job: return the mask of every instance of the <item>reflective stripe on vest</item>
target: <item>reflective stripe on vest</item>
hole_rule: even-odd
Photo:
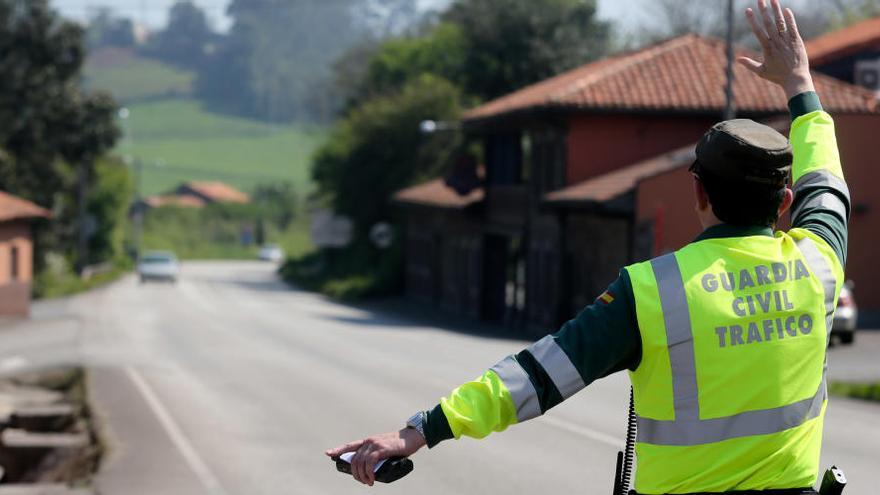
[[[490,369],[499,377],[507,388],[515,405],[518,423],[537,417],[541,415],[539,399],[536,391],[526,372],[520,365],[513,356],[508,356]]]
[[[586,386],[581,376],[569,358],[551,335],[547,335],[526,349],[536,360],[550,377],[563,399],[567,399]]]
[[[569,358],[550,334],[525,349],[545,371],[564,400],[568,398],[586,386],[581,376]],[[508,356],[490,369],[497,374],[509,391],[517,413],[517,418],[519,422],[534,418],[542,414],[540,402],[537,392],[527,373],[514,356]]]
[[[674,253],[651,260],[651,264],[657,283],[665,327],[672,378],[673,400],[675,420],[658,420],[638,416],[637,421],[638,428],[637,441],[657,445],[682,446],[712,443],[739,437],[777,433],[800,425],[821,414],[822,406],[827,396],[824,370],[818,389],[812,397],[777,408],[749,411],[721,418],[700,419],[693,336],[689,310],[684,284],[679,266]],[[823,284],[826,315],[826,328],[829,335],[833,318],[836,280],[830,266],[811,239],[806,238],[796,241],[810,270]]]
[[[848,187],[844,180],[826,170],[820,170],[818,171],[810,172],[799,179],[792,189],[796,198],[798,194],[803,188],[811,186],[821,186],[831,188],[837,191],[849,201],[850,195]],[[840,197],[830,194],[822,194],[806,202],[795,204],[791,214],[793,220],[796,224],[804,209],[813,208],[820,206],[833,211],[845,222],[848,218],[848,213],[845,205]]]

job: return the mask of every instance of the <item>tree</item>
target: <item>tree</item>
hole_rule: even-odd
[[[87,37],[88,39],[88,47],[93,48],[107,46],[129,48],[135,46],[136,42],[134,35],[134,27],[132,21],[126,18],[116,17],[111,9],[107,7],[103,7],[96,10],[89,20]]]
[[[50,230],[40,233],[41,249],[60,243],[72,230],[75,209],[68,204],[65,210],[55,201],[69,194],[78,183],[70,177],[77,175],[87,181],[93,180],[94,160],[112,147],[120,134],[114,120],[116,104],[108,94],[84,94],[78,87],[84,51],[84,31],[75,24],[62,21],[49,6],[47,0],[0,0],[0,49],[4,55],[0,60],[0,70],[5,75],[0,80],[0,146],[8,155],[5,160],[0,160],[0,189],[22,196],[44,206],[55,207],[57,215]]]
[[[396,191],[414,182],[438,175],[447,163],[449,149],[455,149],[455,144],[450,142],[455,136],[442,133],[431,136],[421,135],[418,124],[427,119],[455,120],[460,110],[461,98],[459,90],[450,82],[432,75],[423,75],[410,81],[397,93],[378,97],[365,102],[353,110],[335,126],[330,138],[316,153],[312,173],[320,193],[329,199],[337,213],[351,217],[360,240],[366,238],[366,233],[376,222],[388,220],[390,215],[388,198]]]
[[[214,109],[271,121],[310,120],[323,121],[334,115],[339,105],[325,90],[333,76],[331,65],[350,48],[355,49],[376,39],[403,32],[420,19],[420,12],[413,0],[232,0],[227,11],[233,22],[230,32],[219,40],[216,50],[200,73],[197,83],[198,92]]]
[[[227,10],[234,24],[228,34],[219,42],[217,51],[200,74],[197,85],[200,94],[218,109],[272,121],[306,120],[309,116],[305,112],[309,90],[316,81],[321,81],[327,76],[330,62],[365,34],[363,26],[359,26],[353,16],[353,6],[357,0],[336,0],[329,2],[322,0],[233,0]]]
[[[727,30],[726,8],[719,8],[718,2],[695,2],[687,0],[656,0],[646,4],[651,20],[643,23],[638,30],[639,34],[635,40],[636,44],[649,43],[689,33],[693,33],[725,39]],[[804,38],[810,38],[825,32],[829,26],[829,18],[826,4],[819,8],[814,4],[804,3],[795,7],[799,30]],[[741,0],[734,5],[734,42],[740,44],[757,48],[757,42],[743,16],[742,12],[746,5],[753,5],[752,1]],[[856,0],[835,0],[841,2],[851,2]]]
[[[159,59],[178,66],[189,69],[199,69],[217,37],[210,26],[205,12],[189,0],[178,0],[171,8],[169,12],[169,20],[165,29],[155,35],[151,41],[147,52]]]
[[[466,81],[465,68],[468,46],[460,27],[451,23],[441,23],[422,35],[408,35],[390,38],[377,45],[358,44],[342,56],[334,66],[334,77],[332,87],[337,100],[344,102],[343,110],[354,108],[361,103],[375,97],[398,92],[408,82],[424,74],[433,74],[448,80],[461,88]]]
[[[442,16],[443,20],[459,26],[467,43],[467,54],[464,71],[466,79],[465,88],[468,93],[487,99],[505,94],[573,67],[599,58],[607,52],[611,41],[611,25],[596,18],[595,0],[455,0]]]
[[[875,17],[880,15],[880,0],[833,0],[832,3],[837,10],[832,17],[829,27],[834,28],[841,28],[868,18]]]

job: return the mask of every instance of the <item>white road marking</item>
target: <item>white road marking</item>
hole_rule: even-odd
[[[620,449],[624,448],[624,442],[622,439],[588,427],[551,416],[543,416],[539,421],[556,427],[591,439]]]
[[[125,372],[141,394],[178,450],[184,458],[191,469],[211,495],[227,495],[228,493],[223,487],[220,482],[201,457],[149,385],[139,373],[133,367],[126,367]]]

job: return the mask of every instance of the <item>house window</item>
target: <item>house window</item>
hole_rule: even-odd
[[[19,278],[19,248],[16,246],[12,246],[10,252],[10,276],[12,281],[17,281]]]
[[[566,151],[565,134],[563,130],[550,128],[533,132],[530,149],[530,161],[532,165],[532,174],[536,193],[541,194],[561,188],[565,185],[565,173]]]
[[[487,171],[487,184],[492,185],[514,185],[522,183],[522,145],[520,133],[507,133],[487,136],[485,144]]]

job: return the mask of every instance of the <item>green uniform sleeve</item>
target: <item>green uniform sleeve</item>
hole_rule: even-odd
[[[455,389],[427,414],[425,433],[428,446],[433,447],[443,440],[465,436],[481,438],[512,425],[541,415],[595,380],[624,369],[636,369],[641,358],[641,340],[638,330],[631,284],[627,272],[621,271],[620,277],[591,305],[584,309],[573,319],[565,323],[557,333],[548,336],[520,352],[507,357],[474,381],[468,382]]]
[[[794,96],[789,103],[793,121],[790,134],[794,157],[792,176],[794,199],[792,207],[792,223],[794,227],[807,229],[822,238],[834,251],[841,263],[845,266],[847,246],[847,223],[850,212],[850,196],[844,177],[836,141],[833,121],[830,115],[823,111],[815,92],[807,92]]]

